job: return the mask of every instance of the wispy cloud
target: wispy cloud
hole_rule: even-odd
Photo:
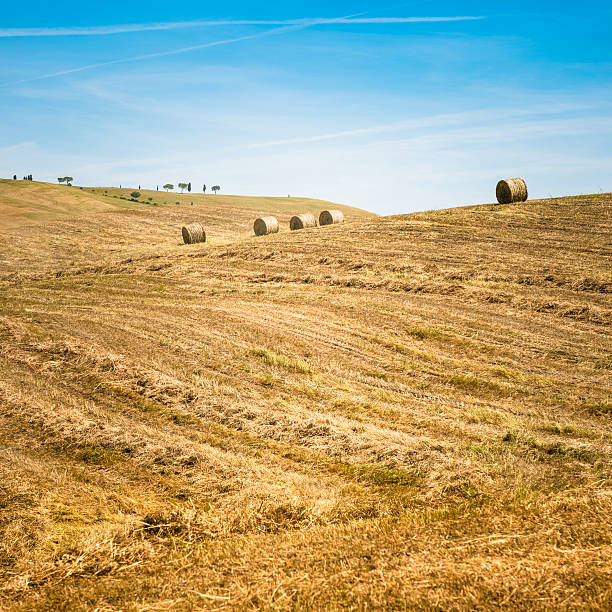
[[[257,33],[164,51],[116,59],[82,66],[1,84],[0,87],[4,87],[67,75],[107,66],[180,54],[203,49],[245,41],[326,24],[340,24],[411,23],[474,20],[484,18],[467,16],[451,17],[408,17],[368,18],[355,15],[347,17],[305,19],[278,21],[236,20],[162,23],[121,26],[109,26],[85,28],[13,30],[0,29],[0,37],[9,36],[8,32],[57,32],[53,34],[29,34],[29,36],[41,36],[79,34],[106,34],[123,32],[168,29],[176,27],[190,27],[196,25],[275,25],[280,26]]]
[[[0,38],[29,37],[80,36],[95,36],[150,31],[170,30],[187,28],[231,26],[307,26],[339,24],[397,24],[446,22],[476,20],[484,18],[480,16],[435,16],[433,17],[381,17],[375,18],[365,17],[349,18],[345,17],[335,18],[307,18],[291,20],[200,20],[177,22],[145,23],[137,24],[121,24],[101,26],[63,27],[45,28],[0,28]]]
[[[96,68],[119,64],[186,53],[192,51],[220,46],[282,33],[291,30],[301,29],[308,26],[304,25],[296,25],[276,28],[259,33],[221,40],[170,50],[116,59],[98,63],[90,64],[74,68],[11,82],[0,84],[0,87],[4,87],[72,74]]]
[[[245,145],[242,149],[256,149],[289,145],[314,143],[351,137],[403,132],[410,130],[415,130],[431,128],[445,128],[455,125],[494,122],[527,116],[543,115],[542,120],[558,114],[589,109],[590,105],[583,104],[565,104],[561,103],[556,105],[546,104],[532,106],[524,108],[502,108],[486,111],[481,109],[473,111],[428,116],[367,127],[292,138],[275,140]]]

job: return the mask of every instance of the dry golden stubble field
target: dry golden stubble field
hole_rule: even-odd
[[[220,201],[99,212],[7,230],[0,234],[0,439],[0,601],[6,609],[184,610],[189,609],[373,609],[609,608],[612,602],[610,368],[612,195],[602,194],[505,206],[487,205],[384,218],[346,212],[347,224],[257,238],[249,236],[249,222],[261,212],[252,202]],[[212,242],[180,246],[180,225],[203,219]],[[298,202],[266,202],[286,225]]]

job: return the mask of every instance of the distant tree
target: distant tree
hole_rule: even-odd
[[[220,186],[216,185],[211,188],[215,193],[220,190]]]
[[[17,175],[13,175],[13,180],[17,180]]]
[[[140,197],[141,195],[142,194],[138,191],[134,191],[130,193],[131,197],[136,199]]]
[[[206,191],[206,187],[207,188],[205,184],[203,186],[203,192],[205,195]]]
[[[186,188],[187,190],[188,185],[187,183],[178,183],[178,186],[181,190],[182,193]]]
[[[174,185],[169,183],[166,184],[162,186],[166,191],[175,189],[174,188]]]
[[[191,182],[189,182],[187,186],[187,189],[190,194],[191,191]]]

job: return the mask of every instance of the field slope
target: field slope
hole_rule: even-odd
[[[171,224],[173,228],[193,218],[200,220],[202,214],[220,230],[231,233],[232,238],[251,233],[254,219],[261,214],[276,214],[284,224],[296,212],[319,212],[329,207],[338,208],[354,219],[369,217],[373,214],[353,207],[309,198],[257,197],[187,193],[141,190],[137,199],[131,197],[134,189],[75,187],[36,182],[4,180],[0,179],[0,231],[7,231],[17,228],[62,220],[67,221],[86,218],[95,218],[104,225],[113,223],[114,219],[124,219],[126,224],[134,220],[135,230],[139,220],[146,226],[152,223],[159,226],[158,233]],[[123,210],[124,216],[99,215],[103,213],[115,213]],[[160,207],[159,211],[151,212],[154,207]]]
[[[184,196],[159,205],[134,204],[91,189],[87,195],[109,209],[47,218],[41,225],[11,223],[0,235],[0,606],[14,610],[367,609],[609,609],[612,605],[611,383],[612,193],[501,206],[486,205],[383,218],[347,208],[347,224],[257,238],[249,233],[254,215],[273,210],[286,222],[292,213],[328,205],[314,201],[231,199]],[[210,244],[180,245],[181,223],[203,218],[212,238]]]

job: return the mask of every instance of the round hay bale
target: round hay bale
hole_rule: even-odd
[[[191,244],[198,243],[206,241],[206,234],[203,226],[199,223],[192,223],[182,228],[182,233],[183,239],[185,244]]]
[[[279,230],[279,225],[278,221],[275,217],[271,216],[267,216],[260,218],[256,219],[254,223],[254,232],[256,236],[261,236],[273,233],[277,233]]]
[[[514,178],[499,181],[496,188],[496,195],[497,199],[500,204],[508,204],[518,202],[525,202],[528,198],[528,191],[525,181],[521,178]]]
[[[293,216],[290,221],[290,230],[296,230],[313,227],[317,227],[317,221],[314,215],[310,213],[306,213]]]
[[[319,216],[319,226],[341,223],[344,221],[344,216],[342,212],[338,210],[327,210],[321,212]]]

